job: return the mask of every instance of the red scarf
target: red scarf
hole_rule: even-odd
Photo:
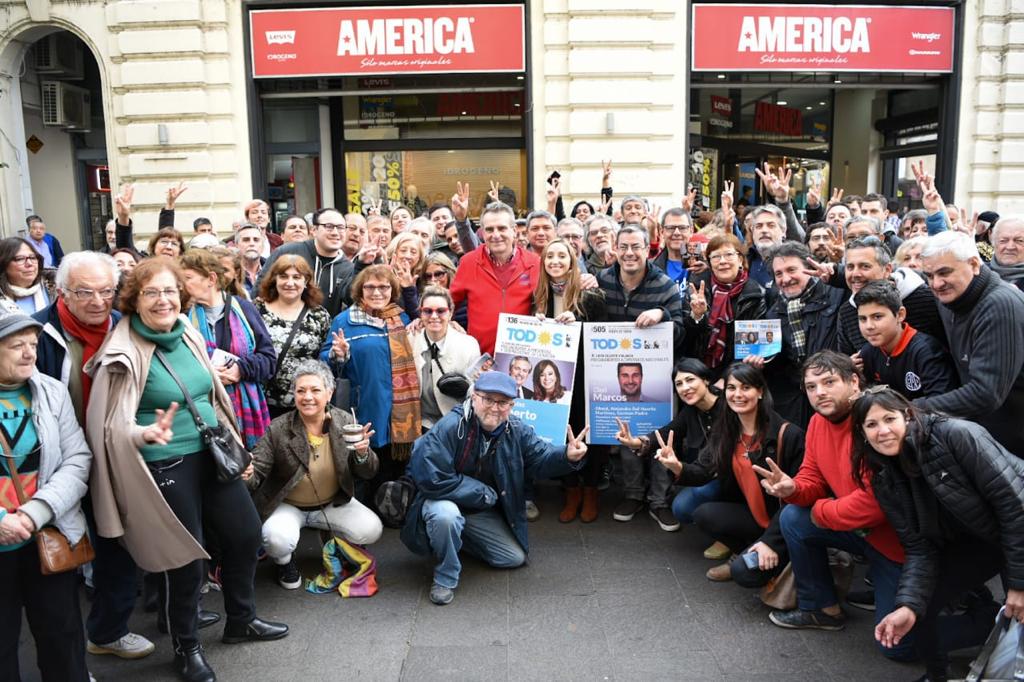
[[[730,284],[722,284],[712,273],[712,299],[708,322],[711,327],[711,333],[705,355],[705,362],[710,368],[715,368],[721,365],[724,358],[728,334],[729,323],[733,321],[734,317],[733,302],[740,294],[748,279],[748,273],[745,269],[741,269],[735,281]]]
[[[109,318],[100,325],[86,325],[73,315],[65,304],[63,297],[58,297],[57,304],[58,317],[66,335],[71,336],[83,345],[82,369],[101,346],[111,326]],[[84,407],[87,408],[91,389],[91,377],[83,371],[81,376]]]

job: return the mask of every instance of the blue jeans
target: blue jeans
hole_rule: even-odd
[[[903,565],[886,558],[862,537],[853,532],[841,532],[817,527],[811,522],[810,508],[790,504],[784,507],[780,517],[780,527],[787,544],[796,584],[799,609],[807,611],[816,611],[839,604],[826,552],[830,547],[865,556],[869,565],[868,573],[873,583],[875,596],[875,624],[895,609],[895,597]],[[916,660],[914,637],[911,632],[893,649],[879,648],[887,658],[902,661]]]
[[[693,513],[698,507],[706,502],[716,501],[720,493],[720,482],[717,478],[701,486],[686,486],[674,498],[671,505],[671,510],[674,517],[683,524],[694,524]]]
[[[434,583],[454,590],[458,585],[462,565],[457,553],[463,548],[469,553],[495,568],[514,568],[525,564],[526,555],[500,511],[494,508],[470,514],[464,515],[456,503],[446,500],[426,500],[421,508],[432,553],[437,561],[434,572]]]

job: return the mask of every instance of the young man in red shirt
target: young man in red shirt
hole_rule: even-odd
[[[780,515],[780,527],[788,546],[797,588],[798,608],[790,611],[772,611],[769,618],[775,624],[783,628],[837,630],[844,628],[846,618],[839,604],[829,566],[827,549],[831,547],[866,556],[875,593],[876,623],[892,611],[904,559],[903,549],[877,502],[867,481],[866,489],[859,488],[853,479],[851,458],[852,442],[851,412],[853,403],[860,394],[862,380],[850,357],[826,349],[810,356],[803,365],[803,386],[814,412],[807,429],[804,461],[795,478],[791,478],[770,461],[771,471],[759,468],[764,489],[788,503]],[[893,649],[881,649],[886,656],[895,660],[914,659],[913,637],[906,637]]]

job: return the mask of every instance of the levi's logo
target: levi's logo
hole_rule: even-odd
[[[279,44],[295,44],[295,39],[296,31],[292,30],[281,30],[279,31],[266,31],[265,35],[268,45]]]
[[[865,17],[853,19],[847,17],[787,16],[744,16],[742,23],[737,52],[842,53],[870,53],[868,25],[872,19]]]

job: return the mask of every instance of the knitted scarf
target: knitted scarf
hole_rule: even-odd
[[[270,416],[261,384],[243,381],[224,387],[231,399],[240,431],[247,449],[253,449],[270,424]],[[224,315],[228,317],[228,324],[230,331],[230,339],[227,351],[238,357],[246,357],[252,355],[255,349],[255,336],[236,297],[225,296],[225,306]],[[191,322],[201,333],[205,339],[208,355],[212,358],[214,351],[218,348],[215,331],[207,321],[206,312],[202,305],[193,305],[190,315]]]
[[[787,315],[793,338],[792,345],[798,359],[802,361],[806,356],[806,333],[802,321],[802,312],[807,300],[811,297],[820,281],[813,277],[805,289],[799,296],[786,300]]]
[[[712,301],[708,319],[708,323],[711,327],[711,333],[705,355],[705,362],[710,368],[715,368],[721,365],[724,359],[728,336],[729,324],[735,319],[734,302],[739,296],[748,279],[748,271],[741,269],[735,281],[728,285],[721,282],[712,274]]]
[[[98,325],[87,325],[74,316],[67,307],[63,297],[58,297],[56,305],[59,320],[66,334],[81,343],[83,349],[81,379],[84,408],[88,408],[92,377],[84,371],[84,367],[102,344],[111,327],[110,317]]]
[[[1013,265],[1003,266],[993,257],[988,266],[1005,281],[1012,284],[1016,285],[1020,279],[1024,279],[1024,263]]]
[[[393,394],[390,421],[390,433],[391,455],[395,461],[407,461],[411,455],[412,443],[421,435],[420,386],[412,345],[401,319],[402,309],[396,304],[391,303],[378,315],[386,324],[391,359],[392,389]]]

